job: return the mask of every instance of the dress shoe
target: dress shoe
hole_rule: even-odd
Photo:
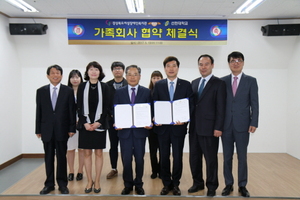
[[[83,179],[83,173],[77,173],[76,180],[79,181]]]
[[[85,193],[90,193],[92,190],[92,188],[94,184],[94,182],[92,182],[92,184],[90,188],[85,188],[84,192],[85,190]]]
[[[222,194],[222,196],[228,196],[233,190],[233,186],[231,185],[225,185],[227,186],[223,189]]]
[[[68,176],[68,181],[73,181],[74,179],[74,173],[70,173]]]
[[[69,194],[69,189],[65,186],[63,187],[59,187],[59,192],[60,190],[61,194]]]
[[[172,187],[166,186],[164,186],[161,191],[160,194],[161,195],[166,195],[170,192],[171,188]]]
[[[181,194],[181,192],[178,186],[174,186],[173,191],[173,195],[177,195],[180,196]]]
[[[50,187],[46,187],[46,185],[40,192],[40,194],[47,194],[54,190],[55,190],[54,186]]]
[[[131,187],[126,187],[122,190],[121,195],[126,195],[130,194],[130,192],[134,189]]]
[[[203,190],[204,189],[204,185],[194,185],[188,189],[188,193],[194,193],[200,191],[198,190]]]
[[[100,193],[101,192],[101,188],[96,189],[95,187],[94,189],[95,194],[96,193]]]
[[[241,196],[246,197],[250,197],[250,195],[247,189],[245,188],[247,187],[239,187],[239,191],[241,194]]]
[[[138,195],[145,195],[145,192],[143,188],[141,187],[136,187],[135,190]]]
[[[118,170],[114,169],[113,169],[108,173],[106,178],[108,179],[112,179],[114,177],[118,175]]]
[[[207,192],[207,196],[212,197],[216,195],[216,191],[214,190],[208,190]]]
[[[157,178],[157,173],[152,173],[150,177],[152,178],[150,179],[154,179]]]

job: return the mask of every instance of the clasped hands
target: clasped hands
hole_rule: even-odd
[[[102,125],[100,124],[102,123],[96,122],[95,122],[91,124],[89,123],[85,123],[84,126],[87,131],[93,131]]]

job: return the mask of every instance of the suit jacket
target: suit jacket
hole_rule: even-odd
[[[123,138],[128,138],[131,132],[132,130],[135,138],[145,138],[147,137],[149,132],[147,129],[143,128],[128,128],[130,129],[126,129],[118,130],[118,136],[120,139]],[[128,84],[127,86],[117,89],[114,98],[114,104],[131,104],[130,97],[129,99],[128,86],[129,88]],[[151,103],[151,94],[149,89],[139,85],[138,88],[135,100],[135,103]]]
[[[41,134],[42,140],[45,142],[49,142],[53,136],[54,136],[57,141],[67,141],[69,137],[68,133],[71,132],[75,133],[76,129],[76,125],[75,102],[73,89],[67,86],[61,84],[58,95],[55,109],[53,111],[51,100],[50,89],[50,85],[46,85],[38,89],[36,95],[36,106],[37,104],[36,111],[36,134]]]
[[[213,136],[215,130],[223,131],[224,121],[225,116],[226,96],[226,87],[225,82],[218,78],[214,76],[212,76],[205,86],[203,91],[201,94],[200,98],[198,98],[198,88],[201,78],[198,78],[192,81],[192,88],[194,97],[193,100],[193,108],[190,125],[190,130],[189,128],[190,133],[196,133],[202,136]]]
[[[225,81],[227,89],[227,95],[226,112],[225,119],[224,130],[227,130],[232,122],[235,129],[239,132],[244,132],[248,131],[250,126],[258,127],[259,106],[258,97],[258,87],[256,79],[243,73],[236,92],[236,96],[233,96],[232,89],[232,75],[229,75],[222,78]]]
[[[110,105],[109,98],[109,91],[108,87],[106,83],[100,82],[102,93],[102,113],[99,120],[97,120],[101,125],[100,129],[107,129],[106,117],[109,111],[109,103]],[[83,97],[84,91],[86,84],[86,82],[84,82],[79,85],[77,93],[77,110],[79,119],[78,124],[78,128],[84,128],[84,124],[87,123],[86,118],[84,115],[83,106]]]
[[[174,95],[173,100],[177,100],[185,98],[189,98],[190,103],[190,107],[192,102],[193,94],[190,82],[178,78],[176,86]],[[156,83],[154,88],[153,97],[153,101],[170,101],[167,79],[164,79],[157,82]],[[186,134],[187,130],[187,125],[186,123],[182,125],[175,125],[177,126],[171,125],[167,125],[157,126],[156,129],[157,134],[163,134],[169,129],[167,128],[171,128],[175,136],[182,136]]]
[[[114,82],[114,79],[111,80],[106,83],[108,86],[110,94],[110,106],[109,115],[108,113],[109,117],[108,118],[110,119],[111,117],[110,116],[114,114],[112,113],[113,107],[113,105],[114,97],[116,89],[115,90],[113,83],[114,85],[115,80]],[[126,79],[124,77],[123,82],[123,87],[127,85],[128,85],[128,83]]]

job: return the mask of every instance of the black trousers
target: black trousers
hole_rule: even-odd
[[[152,173],[160,173],[160,163],[158,158],[157,153],[159,149],[159,144],[158,140],[157,133],[154,132],[153,129],[150,129],[149,131],[149,135],[148,139],[149,143],[150,161],[151,161]]]
[[[46,187],[50,187],[55,186],[54,170],[55,160],[54,158],[56,154],[56,157],[57,161],[56,174],[56,180],[59,187],[66,187],[68,183],[67,176],[67,161],[66,157],[67,149],[67,141],[58,141],[53,138],[48,142],[43,141],[45,156],[46,179],[46,180],[44,184]]]
[[[114,123],[112,119],[110,119],[109,122],[109,128],[108,133],[109,131],[110,147],[109,153],[111,165],[112,169],[117,169],[118,151],[118,146],[119,142],[118,131],[113,127],[113,123]]]
[[[206,166],[206,185],[209,190],[215,190],[217,189],[219,185],[218,178],[218,155],[219,139],[218,137],[210,136],[200,136],[195,133],[192,134],[194,135],[190,135],[190,139],[192,139],[192,141],[190,141],[190,148],[194,149],[190,153],[190,165],[192,172],[193,180],[195,184],[199,185],[199,183],[203,182],[202,173],[202,163],[200,161],[200,157],[202,162],[202,153],[204,155]]]

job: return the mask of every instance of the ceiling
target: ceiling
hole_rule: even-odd
[[[145,10],[145,14],[129,14],[125,4],[125,0],[24,0],[28,3],[35,7],[40,12],[36,13],[26,13],[12,6],[4,0],[0,0],[0,13],[10,18],[120,18],[124,19],[137,18],[154,18],[165,19],[169,18],[178,19],[250,19],[300,19],[300,0],[266,0],[249,14],[245,15],[236,15],[232,13],[246,0],[144,0]]]

